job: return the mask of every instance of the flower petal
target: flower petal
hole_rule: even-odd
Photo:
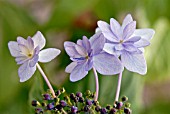
[[[60,54],[61,51],[58,49],[52,48],[49,48],[45,49],[39,52],[39,60],[37,61],[45,63],[43,62],[49,62],[50,61]]]
[[[93,51],[93,53],[94,55],[100,53],[103,49],[105,43],[105,39],[102,33],[97,33],[93,35],[90,39],[91,48]]]
[[[30,67],[34,67],[38,61],[39,57],[37,54],[35,55],[34,55],[32,59],[30,61],[29,65]]]
[[[43,35],[39,30],[32,38],[34,42],[34,47],[35,47],[39,46],[40,50],[45,46],[46,42],[46,41]]]
[[[88,55],[85,49],[84,47],[83,49],[83,47],[79,45],[75,45],[75,48],[78,53],[84,57]]]
[[[77,66],[77,62],[73,62],[71,63],[66,67],[65,72],[70,73],[71,73],[73,69]]]
[[[88,53],[90,52],[91,48],[91,46],[89,40],[86,36],[83,36],[83,41],[82,39],[83,43],[82,41],[84,47]]]
[[[100,54],[99,54],[93,57],[93,63],[94,67],[100,74],[107,75],[112,75],[117,74],[123,71],[123,67],[120,60],[116,57],[112,55],[106,53],[102,53]]]
[[[127,24],[128,25],[131,21],[132,23],[133,19],[131,15],[132,14],[128,14],[124,19],[122,25],[122,29],[123,31]]]
[[[22,55],[20,54],[20,50],[17,42],[13,41],[11,41],[8,43],[8,47],[12,56],[15,57]]]
[[[142,75],[146,74],[147,70],[146,62],[143,54],[131,54],[127,52],[124,52],[121,56],[121,60],[123,65],[124,65],[127,70],[138,73]]]
[[[18,36],[20,37],[17,37],[17,41],[19,45],[20,44],[27,46],[28,44],[27,40],[22,37]]]
[[[132,36],[139,36],[143,39],[148,40],[148,41],[152,39],[152,38],[155,33],[156,32],[152,29],[146,29],[148,28],[144,29],[136,29],[133,34]]]
[[[115,48],[114,50],[115,46],[116,45],[109,43],[105,43],[104,46],[103,50],[110,54],[115,54]]]
[[[119,42],[116,37],[117,36],[114,36],[113,32],[112,32],[109,24],[103,21],[98,21],[97,23],[100,29],[105,37],[106,38],[111,41],[114,42]]]
[[[137,48],[145,47],[151,44],[150,43],[148,40],[144,39],[140,39],[140,40],[134,43],[134,46],[139,47]]]
[[[140,40],[142,38],[139,36],[136,36],[132,37],[128,39],[124,40],[124,43],[132,42],[136,42]]]
[[[34,43],[31,37],[28,37],[27,40],[28,44],[28,48],[30,51],[34,50]]]
[[[87,63],[86,62],[83,64],[78,64],[72,71],[70,75],[70,81],[74,82],[80,80],[85,77],[88,73],[89,72],[85,70],[85,67]]]
[[[131,22],[124,28],[123,33],[123,39],[128,39],[134,32],[136,28],[136,21],[133,21]]]
[[[20,82],[24,82],[31,78],[33,74],[34,74],[36,70],[36,66],[32,67],[29,66],[29,61],[26,62],[19,67],[18,72],[20,78]]]
[[[121,27],[119,23],[113,18],[111,18],[110,21],[110,25],[112,32],[117,39],[120,40],[121,36]]]
[[[75,46],[76,44],[72,42],[66,41],[64,43],[64,47],[66,52],[69,56],[74,58],[75,57],[81,57],[81,55],[76,51]]]

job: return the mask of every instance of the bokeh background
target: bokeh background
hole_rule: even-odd
[[[121,96],[124,95],[128,96],[132,106],[133,114],[170,114],[170,69],[170,11],[170,0],[93,0],[0,0],[0,114],[32,114],[34,109],[30,105],[32,99],[40,99],[41,95],[47,88],[47,87],[38,71],[35,74],[31,79],[24,83],[19,83],[19,78],[17,73],[18,67],[15,62],[13,57],[10,54],[7,45],[8,41],[15,40],[17,36],[21,36],[25,38],[28,36],[32,36],[39,30],[43,33],[47,41],[46,47],[55,47],[61,49],[62,53],[57,58],[51,62],[46,64],[41,64],[53,85],[55,89],[62,87],[65,87],[66,91],[69,93],[78,91],[83,92],[88,89],[94,92],[95,86],[93,73],[91,72],[82,80],[75,83],[69,82],[69,74],[64,72],[65,67],[70,63],[70,61],[63,48],[64,41],[75,41],[85,35],[89,37],[93,35],[97,26],[97,21],[102,20],[109,22],[111,17],[115,18],[121,23],[126,14],[131,13],[133,17],[137,22],[137,28],[152,28],[157,32],[151,41],[151,45],[146,48],[145,55],[148,67],[148,72],[144,77],[135,73],[131,73],[127,71],[124,72],[123,76],[121,92]],[[113,104],[117,81],[117,76],[103,76],[99,75],[100,91],[99,97],[100,103],[104,106],[112,102]]]

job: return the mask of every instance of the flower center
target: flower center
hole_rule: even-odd
[[[119,43],[123,43],[123,39],[122,41],[121,39]]]
[[[30,58],[34,55],[30,53],[26,56],[28,56]]]

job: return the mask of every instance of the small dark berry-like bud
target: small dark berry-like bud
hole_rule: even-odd
[[[82,93],[81,92],[77,92],[76,95],[78,97],[82,97]]]
[[[116,108],[119,109],[123,106],[123,103],[122,102],[118,102]]]
[[[118,101],[115,101],[113,107],[116,108],[117,106]]]
[[[67,106],[67,103],[63,100],[61,100],[60,103],[61,106],[63,107]]]
[[[56,94],[54,95],[59,96],[61,94],[60,90],[56,90],[58,91],[54,93]]]
[[[116,114],[117,110],[114,108],[111,109],[109,114]]]
[[[42,107],[46,106],[46,103],[43,102],[41,103]]]
[[[38,101],[34,100],[32,102],[32,106],[36,106],[35,107],[39,105],[40,107],[40,103]]]
[[[35,111],[36,114],[43,114],[43,109],[41,108],[36,108]]]
[[[64,87],[63,89],[62,87],[60,90],[61,93],[64,93],[65,91]]]
[[[101,108],[100,106],[96,106],[95,109],[98,113],[99,112]]]
[[[106,107],[107,110],[110,110],[111,108],[110,104],[109,106],[108,104]]]
[[[122,102],[124,102],[128,101],[128,97],[124,96],[121,98]]]
[[[99,101],[93,101],[93,103],[96,107],[97,106],[99,105]]]
[[[101,108],[100,112],[102,113],[100,114],[106,114],[107,112],[106,108]]]
[[[61,105],[57,105],[55,108],[55,109],[60,110],[62,109],[62,106]]]
[[[51,100],[51,98],[50,94],[46,94],[48,93],[44,94],[43,93],[44,100]]]
[[[79,102],[83,103],[84,102],[84,98],[83,97],[79,97]]]
[[[91,109],[86,105],[84,108],[84,111],[87,112]]]
[[[78,108],[74,106],[71,107],[71,111],[73,114],[77,114],[76,113],[78,110]]]
[[[71,92],[70,97],[73,101],[75,99],[75,95],[76,94],[72,93]]]
[[[54,102],[51,102],[53,103],[49,103],[47,106],[47,109],[50,110],[52,110],[55,106],[54,107]]]
[[[128,108],[124,108],[124,113],[127,114],[131,114],[131,110]]]
[[[92,105],[92,101],[88,99],[86,99],[86,105],[92,106],[90,105]]]

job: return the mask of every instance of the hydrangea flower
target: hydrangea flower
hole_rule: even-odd
[[[67,41],[64,43],[64,47],[66,51],[66,52],[70,57],[70,58],[73,62],[67,66],[65,70],[67,73],[71,73],[70,76],[70,80],[74,82],[75,81],[77,81],[85,77],[88,73],[88,71],[92,69],[92,67],[96,69],[100,74],[107,75],[111,75],[120,73],[123,69],[123,67],[119,59],[113,55],[107,53],[103,51],[104,43],[105,43],[105,39],[101,32],[98,32],[89,39],[85,36],[83,36],[82,40],[78,40],[77,43],[78,44],[71,42]]]
[[[144,48],[145,47],[149,45],[150,45],[150,41],[153,36],[155,32],[153,29],[136,29],[136,21],[133,20],[131,15],[129,14],[128,14],[123,21],[122,26],[114,19],[112,17],[110,20],[110,25],[107,23],[103,21],[98,21],[98,25],[103,34],[108,41],[109,42],[105,43],[104,48],[103,50],[110,54],[111,54],[115,55],[119,57],[120,55],[121,61],[122,63],[127,70],[134,72],[136,72],[143,75],[146,74],[147,70],[146,62],[143,54]]]
[[[36,69],[36,64],[39,62],[45,63],[50,61],[60,54],[60,50],[58,49],[53,48],[49,48],[42,50],[42,49],[45,45],[46,41],[44,37],[41,32],[38,31],[32,38],[30,37],[29,37],[26,39],[25,39],[21,37],[17,37],[17,42],[15,41],[10,41],[8,44],[9,49],[12,56],[15,57],[15,62],[16,60],[17,64],[21,65],[18,70],[18,73],[20,78],[20,82],[22,82],[26,81],[30,78],[31,78],[34,73],[35,73]]]

